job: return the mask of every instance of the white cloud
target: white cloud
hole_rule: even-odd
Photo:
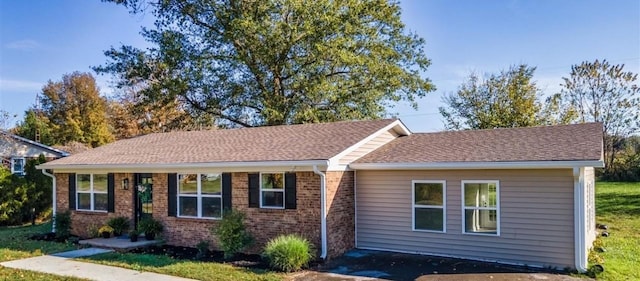
[[[21,80],[4,79],[0,78],[0,92],[25,92],[40,91],[45,84],[45,83],[41,82]]]
[[[29,50],[36,49],[40,47],[40,45],[37,41],[29,39],[25,39],[27,40],[19,40],[11,42],[5,44],[5,47],[9,49],[22,50]]]

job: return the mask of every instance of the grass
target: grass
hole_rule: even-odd
[[[606,252],[599,254],[604,260],[605,271],[598,276],[598,280],[640,280],[640,272],[637,267],[640,263],[640,183],[621,183],[599,182],[596,185],[596,202],[597,222],[600,224],[606,224],[609,228],[610,237],[602,237],[601,239],[606,250]]]
[[[75,249],[75,245],[68,243],[60,243],[29,240],[28,237],[34,234],[48,232],[51,228],[50,222],[35,226],[13,227],[0,227],[0,262],[26,258]],[[0,280],[25,280],[48,281],[59,281],[64,280],[75,281],[84,279],[65,277],[31,271],[12,269],[0,266]]]
[[[282,280],[284,275],[266,271],[251,270],[213,262],[203,262],[187,260],[179,260],[164,256],[144,254],[120,253],[107,253],[93,256],[80,259],[83,261],[87,261],[101,264],[126,268],[141,271],[152,272],[206,281],[229,280],[265,281],[278,280]]]

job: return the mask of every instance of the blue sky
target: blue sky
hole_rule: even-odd
[[[538,67],[535,78],[546,94],[557,92],[563,76],[568,76],[571,65],[587,60],[606,59],[613,63],[624,63],[626,70],[640,73],[640,0],[599,1],[591,0],[496,0],[486,1],[415,0],[400,2],[403,9],[402,19],[409,30],[417,33],[426,40],[425,52],[433,63],[424,75],[432,80],[438,89],[419,101],[419,110],[415,111],[402,102],[392,109],[414,132],[443,130],[443,125],[438,110],[443,94],[454,92],[472,70],[478,73],[494,73],[507,68],[511,65],[523,63]],[[60,80],[63,74],[79,71],[91,72],[90,67],[105,63],[103,51],[112,46],[126,44],[142,47],[148,46],[139,34],[140,26],[151,24],[152,16],[130,15],[124,7],[95,0],[29,0],[25,1],[0,1],[0,108],[18,116],[13,122],[21,120],[23,112],[34,104],[36,95],[48,80]],[[102,93],[110,95],[109,76],[96,76]]]

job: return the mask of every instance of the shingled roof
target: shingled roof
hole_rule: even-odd
[[[357,164],[368,163],[441,163],[464,162],[515,162],[538,161],[597,161],[602,159],[603,134],[601,123],[587,123],[583,124],[537,127],[489,129],[485,130],[451,131],[434,133],[416,133],[398,138],[356,161]]]
[[[156,133],[119,141],[84,152],[40,165],[40,168],[53,169],[57,167],[73,165],[115,165],[160,164],[211,163],[240,162],[327,160],[374,133],[397,121],[396,119],[385,119],[368,121],[352,121],[316,124],[309,124],[218,130],[169,132],[165,133]]]

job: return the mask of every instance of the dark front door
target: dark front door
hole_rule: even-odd
[[[137,227],[139,221],[147,217],[151,217],[153,208],[152,204],[153,188],[153,183],[152,174],[148,173],[139,173],[135,175],[135,192],[134,190],[135,198],[135,222]]]

